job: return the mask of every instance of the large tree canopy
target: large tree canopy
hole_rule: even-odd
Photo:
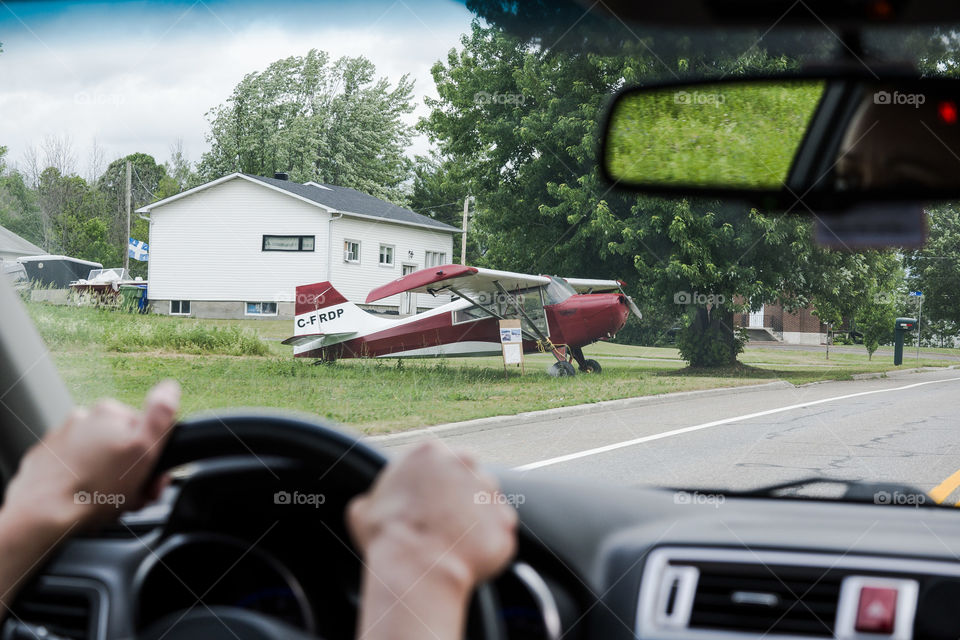
[[[960,305],[958,299],[960,288],[960,207],[953,204],[937,206],[928,213],[929,235],[925,247],[906,256],[910,287],[923,293],[924,332],[931,324],[935,334],[946,334],[954,337],[960,324]],[[901,310],[904,314],[915,315],[919,310],[912,305],[905,305]]]
[[[402,117],[412,111],[412,81],[405,75],[392,87],[386,79],[377,78],[374,64],[362,57],[345,57],[332,62],[324,51],[312,50],[302,57],[291,57],[274,62],[261,72],[248,74],[237,86],[226,102],[208,112],[211,128],[208,137],[212,149],[202,157],[199,169],[204,178],[211,179],[235,171],[270,176],[279,171],[289,172],[292,179],[302,182],[311,180],[354,188],[373,195],[397,201],[402,199],[401,183],[409,177],[410,160],[403,154],[411,138],[411,130]]]
[[[733,328],[733,313],[781,298],[789,305],[816,304],[833,313],[851,314],[870,294],[856,287],[871,274],[892,271],[896,258],[890,253],[868,252],[859,254],[824,251],[812,244],[809,219],[796,216],[769,216],[748,207],[696,201],[641,198],[620,192],[603,181],[595,166],[602,116],[608,97],[618,89],[663,74],[664,67],[679,74],[690,70],[739,73],[746,69],[770,71],[792,68],[798,61],[753,50],[745,55],[719,53],[710,58],[690,56],[683,48],[673,47],[673,58],[652,54],[646,42],[625,43],[615,54],[546,49],[495,28],[474,24],[461,47],[432,69],[440,99],[428,102],[433,111],[421,126],[437,144],[443,157],[437,169],[470,177],[468,188],[479,199],[475,230],[485,265],[516,270],[626,279],[645,307],[661,317],[671,309],[687,318],[681,349],[692,365],[733,363],[742,345]]]

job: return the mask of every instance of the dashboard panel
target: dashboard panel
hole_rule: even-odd
[[[138,626],[145,627],[168,614],[197,607],[231,606],[266,614],[311,633],[316,631],[313,609],[301,584],[291,571],[265,550],[226,535],[207,533],[176,534],[165,540],[155,552],[146,558],[135,579],[135,595],[138,606]]]
[[[509,639],[544,640],[586,638],[664,640],[807,640],[832,637],[850,640],[955,640],[960,634],[956,604],[960,599],[960,514],[956,510],[801,500],[729,497],[721,507],[677,501],[671,490],[609,487],[547,477],[506,472],[499,474],[504,492],[524,494],[520,510],[519,563],[493,583]],[[25,590],[38,614],[23,621],[51,626],[51,605],[73,613],[83,601],[94,603],[85,616],[62,628],[96,627],[96,632],[75,637],[135,637],[149,622],[190,607],[225,605],[265,613],[326,638],[353,638],[359,598],[360,563],[345,531],[342,510],[352,492],[328,480],[318,485],[316,472],[303,475],[273,466],[276,478],[258,462],[194,477],[179,486],[168,511],[147,522],[69,541],[41,573],[42,594]],[[295,488],[326,492],[323,509],[274,503],[274,492]],[[874,621],[858,620],[867,608],[876,614]],[[872,623],[888,625],[864,632]]]

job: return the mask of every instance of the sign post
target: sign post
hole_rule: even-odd
[[[917,300],[918,304],[917,333],[917,359],[919,362],[920,356],[920,342],[921,332],[922,310],[922,305],[923,295],[921,291],[912,291],[908,294]]]
[[[523,358],[523,339],[520,319],[504,319],[499,321],[500,333],[500,338],[504,363],[505,375],[508,375],[507,369],[507,365],[520,365],[522,375],[524,371]]]

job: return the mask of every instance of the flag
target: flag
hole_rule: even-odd
[[[149,248],[147,243],[133,239],[135,238],[129,238],[128,249],[128,254],[130,258],[139,261],[148,261],[149,255]]]

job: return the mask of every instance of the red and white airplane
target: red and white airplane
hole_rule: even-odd
[[[547,371],[555,376],[575,375],[574,360],[582,371],[600,373],[601,367],[595,360],[585,359],[581,348],[596,341],[613,337],[624,325],[630,312],[641,318],[641,313],[617,280],[564,279],[558,277],[523,274],[452,264],[418,270],[371,291],[365,302],[369,303],[401,293],[453,294],[453,301],[419,314],[394,319],[365,311],[345,298],[327,281],[296,288],[295,335],[282,343],[294,346],[294,356],[332,361],[341,358],[415,358],[501,355],[499,319],[520,319],[525,353],[551,352],[557,360]]]

